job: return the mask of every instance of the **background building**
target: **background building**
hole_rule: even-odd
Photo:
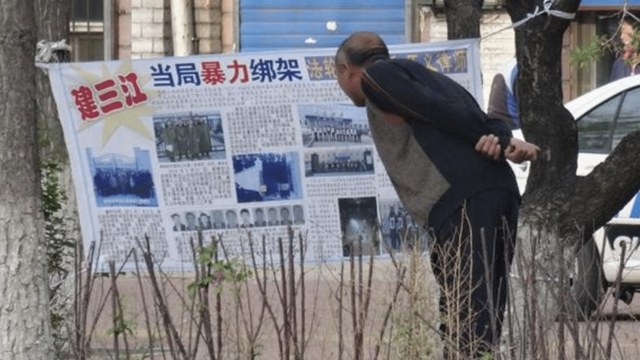
[[[130,58],[135,59],[191,54],[277,50],[287,48],[335,47],[350,33],[357,30],[372,30],[380,33],[389,44],[426,41],[445,41],[447,36],[443,0],[335,0],[322,2],[297,0],[74,0],[71,27],[75,61]],[[571,65],[570,53],[573,48],[585,46],[594,36],[605,35],[615,37],[618,21],[614,14],[623,8],[624,0],[583,0],[578,13],[565,34],[565,49],[562,56],[564,97],[566,101],[607,82],[615,54],[609,53],[580,70]],[[515,56],[514,31],[510,28],[511,20],[504,8],[504,0],[485,0],[481,28],[481,59],[484,100],[486,106],[492,78],[505,63]],[[640,10],[640,0],[628,0],[628,10]],[[180,10],[173,12],[181,19],[172,18],[172,8]],[[184,54],[185,46],[191,50]],[[183,31],[176,35],[176,30]]]

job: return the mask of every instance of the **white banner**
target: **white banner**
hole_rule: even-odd
[[[397,248],[417,229],[399,202],[376,152],[369,130],[364,109],[353,106],[337,85],[333,65],[334,48],[280,53],[251,53],[50,65],[49,72],[71,160],[85,248],[93,241],[99,242],[99,262],[114,260],[121,263],[138,239],[149,236],[154,257],[165,268],[190,267],[192,259],[190,241],[201,229],[206,239],[220,235],[230,256],[241,256],[248,251],[247,236],[259,241],[265,235],[271,251],[278,237],[286,238],[289,225],[305,234],[306,258],[312,260],[336,259],[358,250],[352,246],[361,235],[364,250],[384,254],[390,247]],[[415,44],[389,47],[393,57],[412,59],[451,77],[463,85],[482,103],[478,43],[469,39],[449,42]]]

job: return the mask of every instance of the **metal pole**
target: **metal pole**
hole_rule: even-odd
[[[196,55],[199,54],[199,44],[200,38],[198,37],[196,23],[197,22],[196,11],[195,0],[191,0],[190,2],[191,12],[191,23],[192,39],[191,37],[192,45],[192,54]]]
[[[193,44],[192,40],[194,36],[191,25],[193,21],[190,9],[190,0],[171,0],[171,15],[172,35],[174,56],[187,56],[193,54]]]
[[[103,47],[104,59],[105,61],[114,59],[113,52],[114,45],[113,18],[113,0],[103,0]]]

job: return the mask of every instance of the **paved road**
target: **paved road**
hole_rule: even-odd
[[[609,288],[608,292],[602,307],[602,314],[598,322],[586,323],[581,324],[583,328],[598,329],[598,345],[595,351],[599,356],[593,357],[596,359],[606,359],[608,342],[611,338],[611,359],[618,359],[622,360],[633,359],[640,359],[640,294],[636,293],[630,305],[619,300],[616,304],[612,295],[613,289]],[[609,336],[611,327],[613,327],[613,336]]]
[[[636,294],[631,304],[620,303],[615,311],[613,298],[609,295],[603,304],[602,316],[595,320],[567,324],[565,328],[565,339],[570,339],[572,333],[579,333],[579,342],[592,354],[578,357],[571,344],[565,347],[565,359],[604,360],[617,360],[640,359],[640,294]],[[321,270],[310,267],[305,268],[305,277],[308,306],[307,315],[313,314],[313,336],[310,341],[307,359],[335,359],[338,339],[336,309],[336,291],[338,284],[340,267],[337,263],[324,265]],[[138,281],[132,273],[118,279],[119,294],[124,303],[124,318],[132,323],[135,331],[128,339],[131,348],[142,349],[148,345],[144,307],[148,307],[154,334],[163,331],[154,310],[148,278],[143,275],[142,283],[146,294],[146,306],[142,302]],[[388,262],[380,261],[376,266],[370,312],[371,321],[380,321],[386,313],[389,299],[395,288],[395,272]],[[192,280],[187,273],[185,279],[176,274],[166,277],[165,295],[173,316],[173,320],[186,335],[189,323],[185,314],[189,309],[190,299],[183,290]],[[113,339],[108,330],[113,327],[112,319],[109,315],[110,306],[106,306],[100,317],[91,344],[94,349],[102,349],[103,353],[112,355]],[[435,320],[436,299],[429,289],[435,289],[429,268],[425,266],[423,276],[416,277],[416,284],[427,294],[424,298],[420,297],[427,319],[431,315]],[[236,334],[233,330],[238,323],[236,298],[223,292],[224,317],[225,335],[230,344],[235,344],[232,339]],[[262,359],[277,358],[277,344],[271,322],[266,321],[260,341]],[[105,299],[110,303],[108,288],[111,284],[110,279],[100,278],[94,289],[90,314],[94,315],[98,306]],[[545,344],[550,355],[544,359],[560,359],[554,341],[561,338],[558,334],[559,322],[549,334],[549,343]],[[368,355],[379,336],[379,322],[366,329],[367,338],[366,349]],[[406,312],[406,303],[402,302],[391,317],[400,325],[406,320],[403,316]],[[438,346],[437,336],[428,330],[423,330],[425,338],[432,350]],[[245,289],[252,294],[244,299],[251,299],[254,310],[260,308],[255,286]],[[343,314],[345,323],[349,324],[351,319],[348,311]],[[345,293],[345,307],[349,310],[348,293]],[[347,264],[345,278],[349,282],[349,268]],[[435,354],[428,360],[435,360],[439,357]],[[345,334],[351,334],[346,326]],[[227,349],[236,349],[231,345]],[[609,336],[612,327],[614,332]],[[364,274],[368,274],[365,266]],[[348,347],[351,341],[346,341]]]

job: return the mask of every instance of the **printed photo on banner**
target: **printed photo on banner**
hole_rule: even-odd
[[[253,211],[254,222],[254,226],[257,227],[266,227],[267,225],[265,210],[262,208],[255,208]]]
[[[302,187],[298,153],[284,153],[247,154],[233,156],[234,175],[237,199],[238,203],[302,199]]]
[[[215,230],[221,229],[225,229],[227,228],[225,219],[225,215],[223,210],[214,210],[212,213],[212,229],[217,229]]]
[[[198,216],[198,225],[199,229],[204,230],[208,230],[212,229],[212,225],[211,218],[207,213],[201,212]]]
[[[422,251],[427,249],[428,238],[426,232],[421,229],[405,209],[399,199],[380,199],[379,203],[380,225],[380,231],[383,243],[382,246],[383,250],[388,252],[405,251],[415,249],[418,245],[418,250]]]
[[[258,208],[254,209],[254,223],[256,227],[271,226],[305,225],[305,218],[303,206],[300,204],[295,204],[291,206],[287,205],[275,207],[267,207],[266,210],[262,208]]]
[[[294,205],[293,208],[293,224],[296,225],[301,225],[305,224],[305,220],[303,207],[300,205]]]
[[[367,256],[371,254],[378,255],[380,246],[377,222],[378,223],[376,197],[361,197],[359,198],[342,198],[338,199],[341,229],[343,236],[342,244],[343,250],[343,256],[360,255]]]
[[[170,215],[173,232],[236,229],[259,228],[294,225],[305,225],[305,212],[301,203],[291,205],[282,205],[263,207],[243,207],[239,209],[193,210],[189,211],[175,212]]]
[[[211,230],[235,229],[239,227],[238,218],[236,211],[232,209],[227,209],[223,210],[196,210],[177,212],[171,214],[172,230],[175,232]]]
[[[302,205],[298,205],[288,206],[281,206],[279,209],[279,223],[281,226],[296,225],[305,225],[304,211]]]
[[[305,171],[305,177],[333,176],[352,175],[370,175],[374,173],[374,169],[373,152],[372,148],[364,148],[358,149],[353,148],[349,149],[339,150],[331,149],[333,150],[306,151],[304,155]]]
[[[226,159],[225,142],[220,112],[216,111],[209,113],[188,113],[169,115],[157,115],[153,117],[153,122],[156,141],[156,150],[159,163],[218,159]]]
[[[302,140],[304,147],[338,147],[356,145],[372,145],[373,141],[369,129],[365,111],[361,108],[352,105],[340,104],[302,104],[297,106],[299,119],[301,126]]]
[[[292,206],[277,206],[267,207],[266,212],[266,226],[277,226],[300,225],[304,225],[305,221],[304,211],[302,205],[297,204]]]
[[[141,206],[154,207],[158,206],[156,191],[153,180],[150,152],[136,147],[133,151],[133,157],[118,153],[107,153],[96,157],[93,153],[94,149],[86,148],[86,154],[91,175],[97,207],[124,206]]]
[[[239,224],[238,223],[238,217],[236,211],[232,209],[225,210],[225,214],[226,228],[229,229],[233,229],[238,228]]]

